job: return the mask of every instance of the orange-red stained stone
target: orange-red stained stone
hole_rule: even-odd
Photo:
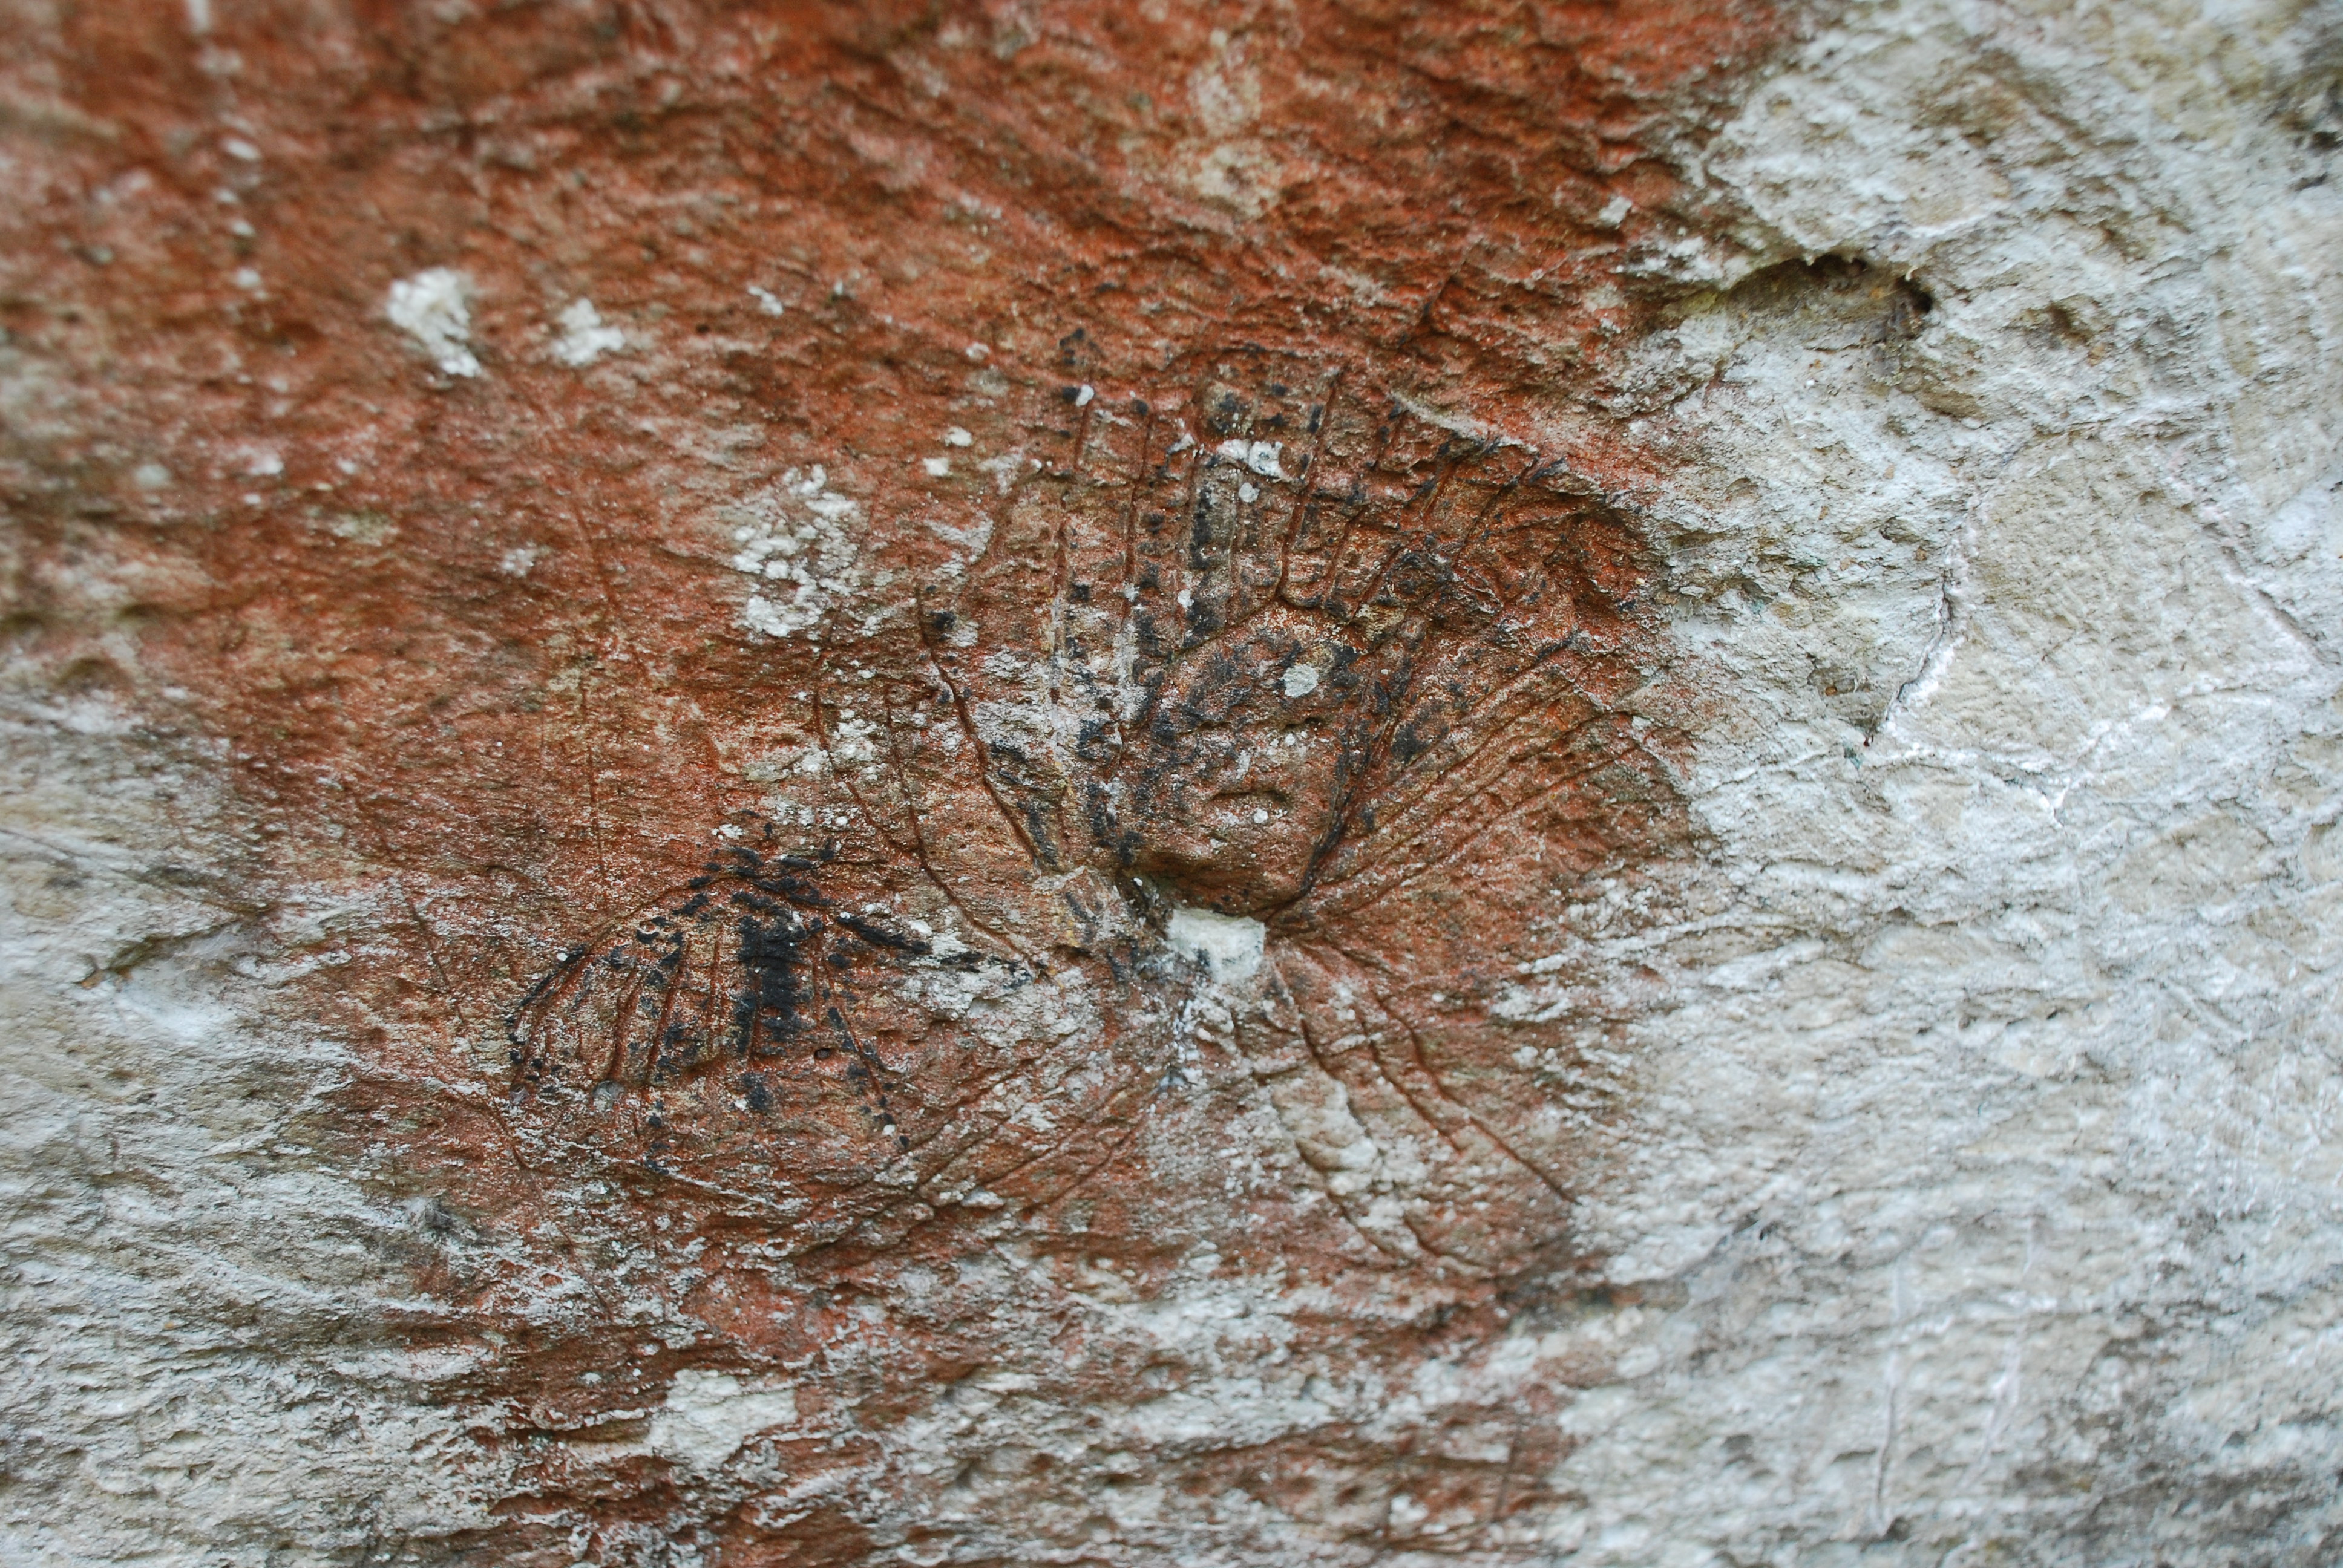
[[[1569,1314],[1591,1285],[1568,1219],[1632,1076],[1568,1037],[1489,1010],[1572,890],[1685,854],[1671,733],[1633,712],[1666,656],[1634,502],[1656,471],[1613,415],[1619,351],[1651,317],[1705,214],[1675,160],[1781,27],[1765,7],[1736,5],[239,5],[214,0],[206,33],[166,4],[59,9],[13,61],[0,318],[24,375],[3,462],[19,655],[219,745],[261,827],[214,868],[252,895],[341,895],[364,912],[293,1001],[357,1053],[332,1135],[462,1238],[419,1263],[417,1339],[491,1346],[463,1389],[508,1523],[475,1543],[478,1562],[633,1561],[662,1539],[729,1564],[983,1558],[1008,1540],[1085,1541],[1045,1451],[974,1473],[919,1448],[970,1378],[1075,1413],[1138,1405],[1216,1374],[1101,1309],[1220,1279],[1284,1302],[1260,1360],[1350,1386],[1487,1362],[1516,1313]],[[1467,1518],[1488,1552],[1548,1505],[1556,1392],[1601,1368],[1545,1365],[1497,1407],[1252,1439],[1169,1441],[1128,1465],[1195,1510],[1241,1493],[1311,1541],[1407,1546],[1411,1519]],[[644,1435],[682,1368],[794,1382],[798,1423],[698,1476]],[[463,275],[477,375],[450,374],[385,315],[394,284],[439,267]],[[1262,920],[1266,950],[1235,1006],[1162,938],[1182,908]],[[1231,1513],[1231,1550],[1282,1550]],[[100,578],[108,619],[68,616]]]

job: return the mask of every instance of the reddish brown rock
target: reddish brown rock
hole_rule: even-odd
[[[1601,1370],[1522,1332],[1605,1307],[1570,1214],[1633,1071],[1489,1010],[1541,920],[1595,876],[1645,882],[1690,842],[1671,767],[1697,693],[1633,699],[1666,673],[1635,499],[1655,469],[1615,416],[1617,356],[1669,296],[1678,241],[1710,223],[1672,161],[1783,25],[1760,6],[1638,0],[1623,5],[112,7],[48,13],[12,66],[5,320],[13,353],[59,367],[10,421],[20,656],[223,749],[258,828],[219,863],[253,897],[328,893],[371,911],[291,1003],[359,1054],[327,1135],[437,1218],[409,1341],[478,1351],[462,1391],[500,1520],[447,1561],[976,1562],[1111,1551],[1279,1562],[1403,1549],[1526,1552],[1548,1513],[1560,1392]]]

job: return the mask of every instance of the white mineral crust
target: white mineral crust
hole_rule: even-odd
[[[1717,850],[1683,925],[1608,940],[1592,910],[1570,934],[1580,957],[1647,964],[1667,977],[1630,1050],[1644,1096],[1631,1158],[1582,1218],[1655,1303],[1634,1377],[1581,1400],[1565,1483],[1585,1499],[1574,1563],[2323,1563],[2343,1523],[2343,1157],[2338,997],[2343,549],[2343,198],[2332,169],[2338,14],[2287,5],[2010,7],[1933,1],[1855,10],[1753,95],[1711,151],[1707,177],[1749,209],[1756,262],[1840,254],[1912,277],[1936,302],[1899,374],[1811,312],[1719,303],[1653,347],[1653,373],[1696,388],[1647,425],[1693,476],[1665,500],[1679,636],[1718,682],[1691,789]]]

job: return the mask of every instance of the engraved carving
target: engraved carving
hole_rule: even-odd
[[[1486,1020],[1429,1014],[1417,978],[1470,971],[1524,914],[1494,902],[1459,903],[1458,888],[1518,897],[1529,860],[1563,881],[1683,836],[1674,789],[1620,699],[1639,682],[1636,538],[1591,484],[1536,452],[1466,437],[1298,366],[1248,354],[1204,367],[1179,407],[1070,395],[1036,423],[1054,437],[1043,456],[998,467],[973,554],[918,588],[911,613],[858,642],[828,628],[823,688],[803,694],[847,827],[824,846],[742,852],[591,942],[529,995],[514,1021],[516,1081],[539,1092],[567,1081],[603,1103],[730,1068],[857,1108],[873,1139],[867,1160],[910,1152],[923,1171],[981,1165],[978,1082],[1030,1070],[940,1048],[911,971],[939,961],[930,942],[853,908],[913,894],[955,916],[970,940],[955,960],[1017,985],[1095,963],[1123,997],[1099,1021],[1101,1054],[1174,1076],[1200,1010],[1147,1000],[1190,986],[1151,932],[1178,905],[1262,920],[1268,940],[1256,1001],[1221,1008],[1217,1039],[1247,1059],[1329,1193],[1383,1251],[1493,1265],[1520,1251],[1523,1204],[1558,1226],[1569,1194],[1560,1144],[1534,1095],[1474,1093],[1514,1046]],[[1131,1114],[1130,1096],[1102,1091],[1064,1119]],[[877,1036],[930,1042],[890,1060]]]

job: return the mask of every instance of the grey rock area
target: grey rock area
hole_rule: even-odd
[[[1698,478],[1668,498],[1681,633],[1739,697],[1704,741],[1697,799],[1719,852],[1698,921],[1589,949],[1648,969],[1631,1052],[1651,1099],[1631,1172],[1590,1209],[1624,1280],[1664,1288],[1629,1378],[1586,1396],[1567,1419],[1590,1439],[1566,1466],[1588,1502],[1576,1562],[2303,1563],[2333,1562],[2343,1530],[2337,1057],[2338,657],[2343,657],[2343,195],[2333,182],[2340,17],[2330,8],[1899,5],[1854,11],[1752,97],[1714,150],[1709,177],[1747,203],[1751,253],[1770,264],[1653,347],[1654,437],[1678,444]],[[1572,1005],[1525,982],[1523,1010]]]
[[[366,1562],[387,1543],[442,1536],[482,1516],[462,1464],[468,1443],[457,1421],[430,1400],[432,1383],[460,1370],[407,1352],[399,1327],[417,1307],[410,1269],[435,1241],[433,1211],[397,1201],[389,1171],[349,1169],[316,1141],[317,1102],[343,1081],[352,1064],[275,1004],[277,988],[315,963],[327,929],[372,926],[371,912],[254,900],[260,836],[217,792],[204,748],[126,722],[102,696],[57,697],[20,688],[7,691],[0,859],[7,893],[0,950],[0,1059],[7,1115],[0,1122],[0,1229],[6,1252],[0,1314],[9,1368],[0,1405],[0,1562],[23,1565]],[[221,846],[242,842],[251,852],[223,863]]]

